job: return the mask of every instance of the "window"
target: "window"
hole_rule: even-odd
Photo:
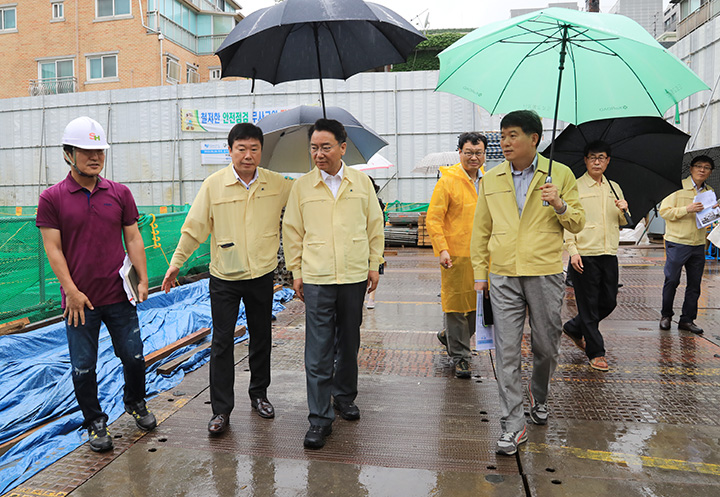
[[[93,55],[87,57],[87,79],[90,81],[113,79],[117,78],[118,74],[117,61],[117,54],[105,54],[101,55]]]
[[[166,58],[166,80],[172,83],[176,83],[180,82],[180,65],[178,59],[172,56],[168,55]]]
[[[43,60],[38,62],[38,89],[40,89],[42,94],[50,94],[71,93],[75,91],[74,62],[72,59],[57,59],[55,60]]]
[[[17,31],[16,18],[16,6],[7,6],[5,7],[0,7],[0,31]]]
[[[209,80],[220,80],[221,78],[221,68],[210,68],[209,73]]]
[[[190,64],[186,64],[186,79],[187,83],[199,83],[200,81],[198,70],[197,66]]]
[[[55,20],[63,20],[64,18],[64,6],[62,2],[55,2],[51,4],[52,10],[52,19]]]
[[[130,4],[130,0],[96,0],[96,17],[112,17],[128,15],[131,13]]]

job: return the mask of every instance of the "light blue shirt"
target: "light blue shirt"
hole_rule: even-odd
[[[521,215],[526,199],[530,184],[534,175],[538,160],[538,156],[536,154],[532,163],[530,166],[521,171],[517,171],[514,167],[512,163],[510,164],[515,190],[516,200],[519,215]]]

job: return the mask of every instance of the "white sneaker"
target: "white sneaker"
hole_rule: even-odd
[[[366,308],[369,309],[374,309],[375,307],[375,303],[374,299],[369,299],[366,304]]]
[[[532,394],[530,385],[528,384],[526,387],[526,392],[528,396],[530,403],[530,418],[533,423],[537,425],[546,425],[548,418],[548,413],[547,404],[543,403],[538,403]]]
[[[497,454],[510,456],[515,454],[517,451],[518,445],[527,441],[527,430],[524,426],[521,431],[513,432],[506,432],[498,439],[496,450]]]

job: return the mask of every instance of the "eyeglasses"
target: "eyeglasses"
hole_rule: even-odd
[[[340,145],[340,143],[337,143],[333,145],[323,145],[319,147],[315,145],[311,145],[309,149],[312,156],[322,151],[323,154],[327,154],[331,152],[336,146]]]
[[[485,151],[474,151],[476,152],[470,151],[462,151],[463,155],[468,158],[473,158],[471,157],[475,156],[479,158],[483,157],[485,155]]]
[[[705,171],[712,171],[712,167],[710,166],[706,166],[702,165],[695,164],[697,165],[691,166],[698,170]]]
[[[607,160],[609,156],[605,155],[598,155],[600,156],[594,155],[590,155],[592,156],[587,156],[587,159],[591,162],[603,162]]]

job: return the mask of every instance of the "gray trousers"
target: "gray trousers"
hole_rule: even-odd
[[[475,332],[476,311],[466,313],[454,312],[444,313],[448,354],[455,365],[463,359],[469,362],[471,358],[471,346],[470,341]]]
[[[491,273],[489,277],[490,283],[490,295],[494,316],[496,356],[496,369],[501,409],[501,424],[503,431],[520,431],[525,424],[523,408],[523,391],[521,379],[521,367],[522,357],[521,346],[527,308],[531,332],[531,349],[533,356],[533,367],[530,386],[533,396],[538,403],[545,403],[548,397],[549,381],[557,366],[561,334],[561,309],[564,290],[564,280],[561,273],[543,276],[523,276],[515,277],[501,276]]]
[[[331,403],[331,395],[338,401],[353,402],[357,395],[358,369],[357,357],[359,349],[363,302],[367,281],[357,283],[334,285],[324,285],[304,284],[304,291],[306,314],[305,364],[307,395],[309,414],[308,418],[311,424],[326,426],[333,423],[335,416]]]

